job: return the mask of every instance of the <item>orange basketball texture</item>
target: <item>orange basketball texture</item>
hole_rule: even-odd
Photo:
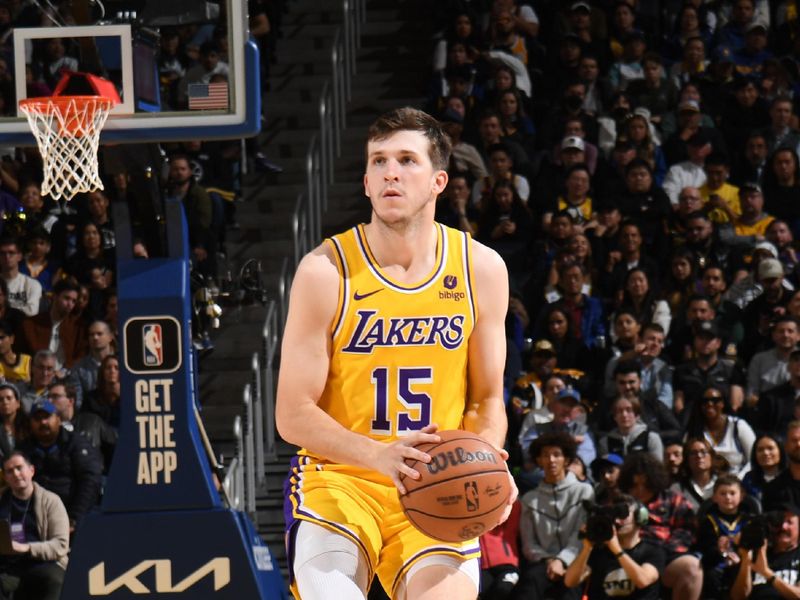
[[[421,478],[416,480],[403,476],[402,482],[407,491],[400,499],[407,517],[415,527],[430,537],[449,542],[461,542],[472,539],[493,528],[497,525],[506,507],[510,493],[509,478],[505,463],[496,449],[477,435],[465,431],[455,430],[436,432],[443,440],[439,443],[419,444],[417,448],[429,454],[433,460],[427,464],[412,460],[406,460],[408,465],[420,472]]]

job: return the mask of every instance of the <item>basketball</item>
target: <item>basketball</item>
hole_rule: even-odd
[[[428,465],[415,460],[406,460],[407,464],[420,472],[421,478],[416,480],[406,477],[401,479],[408,493],[399,497],[406,516],[415,527],[428,536],[447,542],[460,542],[472,539],[496,527],[507,505],[511,489],[505,463],[498,451],[481,437],[466,431],[454,430],[436,432],[443,439],[438,443],[419,444],[417,448],[429,454],[432,460]]]

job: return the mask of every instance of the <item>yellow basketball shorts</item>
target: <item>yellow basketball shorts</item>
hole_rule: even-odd
[[[361,549],[369,564],[369,580],[376,574],[385,590],[393,597],[403,576],[412,565],[424,557],[436,554],[445,554],[466,560],[481,556],[477,539],[462,543],[443,542],[425,535],[415,528],[405,517],[396,487],[383,476],[349,466],[317,462],[306,456],[295,456],[292,460],[291,469],[284,486],[285,498],[284,502],[287,548],[293,594],[297,595],[292,572],[294,532],[299,521],[312,522],[349,538]]]

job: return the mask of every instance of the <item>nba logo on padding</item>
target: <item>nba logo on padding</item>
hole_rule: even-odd
[[[123,336],[125,352],[124,356],[127,369],[132,373],[141,374],[171,373],[180,368],[182,361],[181,327],[177,320],[170,316],[152,315],[153,316],[131,318],[125,324],[123,330]]]
[[[159,366],[163,365],[162,330],[160,325],[156,323],[148,323],[143,326],[142,334],[143,340],[144,364],[148,366]]]

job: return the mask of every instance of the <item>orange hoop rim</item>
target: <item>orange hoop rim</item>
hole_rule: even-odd
[[[79,108],[88,107],[93,103],[96,105],[90,108],[94,110],[100,109],[109,110],[118,103],[113,99],[98,95],[77,95],[75,96],[54,96],[27,98],[23,99],[18,102],[20,108],[24,107],[28,109],[42,113],[52,110],[62,110],[72,102]]]

